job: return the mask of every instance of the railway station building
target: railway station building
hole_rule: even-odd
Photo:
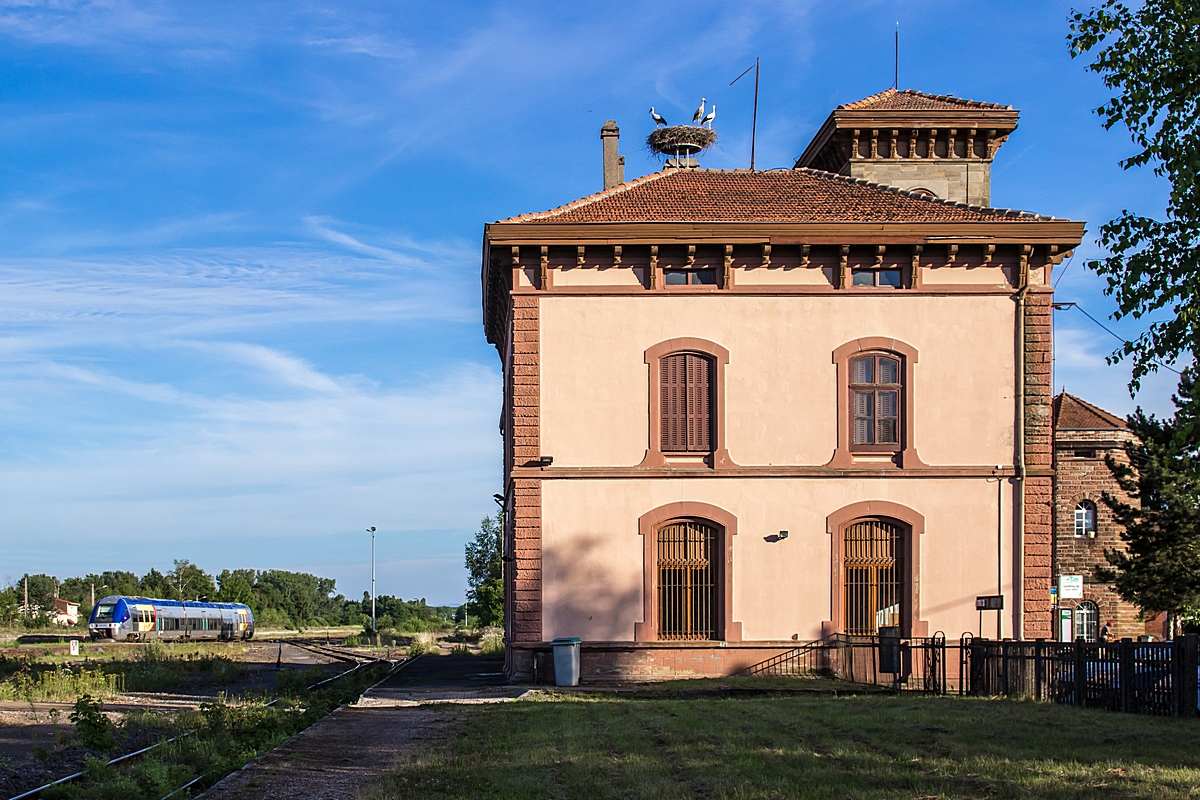
[[[1053,272],[1085,234],[1083,222],[990,206],[990,165],[1019,118],[1009,106],[893,90],[835,109],[792,168],[762,171],[702,169],[689,161],[627,182],[606,174],[605,190],[554,209],[485,225],[482,272],[485,332],[503,363],[507,673],[526,681],[545,668],[553,638],[579,637],[584,682],[730,674],[819,638],[899,627],[904,637],[976,635],[1029,638],[1056,636],[1050,589],[1054,580],[1056,411],[1051,388]],[[1003,596],[1004,609],[979,618],[978,596]]]

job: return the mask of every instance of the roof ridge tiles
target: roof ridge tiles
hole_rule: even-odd
[[[948,105],[972,108],[999,110],[1013,110],[1011,105],[1000,104],[961,98],[947,94],[934,95],[909,88],[902,90],[890,87],[889,88],[860,100],[840,105],[836,108],[843,110],[861,110],[868,109],[886,99],[897,98],[904,96],[943,103]]]
[[[551,209],[518,215],[499,222],[513,224],[539,221],[554,222],[625,222],[714,221],[748,222],[831,221],[968,221],[1063,221],[1028,211],[981,206],[942,199],[872,181],[808,167],[796,167],[773,170],[670,168],[654,172]],[[836,187],[863,187],[856,192]]]
[[[532,221],[564,213],[622,193],[636,187],[670,174],[674,170],[664,169],[659,171],[638,177],[615,186],[556,207],[540,212],[531,212],[504,219],[498,222],[519,222]]]
[[[794,167],[793,170],[806,172],[817,176],[838,179],[884,190],[904,196],[928,202],[980,212],[999,212],[1006,216],[1013,216],[1036,219],[1042,221],[1052,221],[1059,218],[1041,215],[1029,211],[1013,209],[974,205],[935,197],[888,185],[818,169],[810,167]]]

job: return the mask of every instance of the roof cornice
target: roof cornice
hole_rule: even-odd
[[[882,243],[979,242],[1029,244],[1056,244],[1069,249],[1081,243],[1086,227],[1084,222],[1060,219],[1011,221],[1000,219],[992,221],[893,222],[798,222],[591,222],[569,223],[530,221],[516,223],[496,222],[484,225],[484,242],[495,245],[574,244],[659,244],[674,241],[728,243],[748,242],[775,243],[843,244],[861,241]]]

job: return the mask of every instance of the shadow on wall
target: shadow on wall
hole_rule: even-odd
[[[616,537],[599,535],[574,536],[569,544],[550,547],[543,550],[543,635],[544,639],[577,636],[586,641],[633,641],[635,622],[642,621],[642,558],[640,537],[630,546],[615,546]]]

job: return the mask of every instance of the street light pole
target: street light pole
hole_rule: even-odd
[[[375,539],[376,527],[373,526],[367,529],[371,534],[371,623],[372,633],[376,634],[376,618],[375,595]]]

